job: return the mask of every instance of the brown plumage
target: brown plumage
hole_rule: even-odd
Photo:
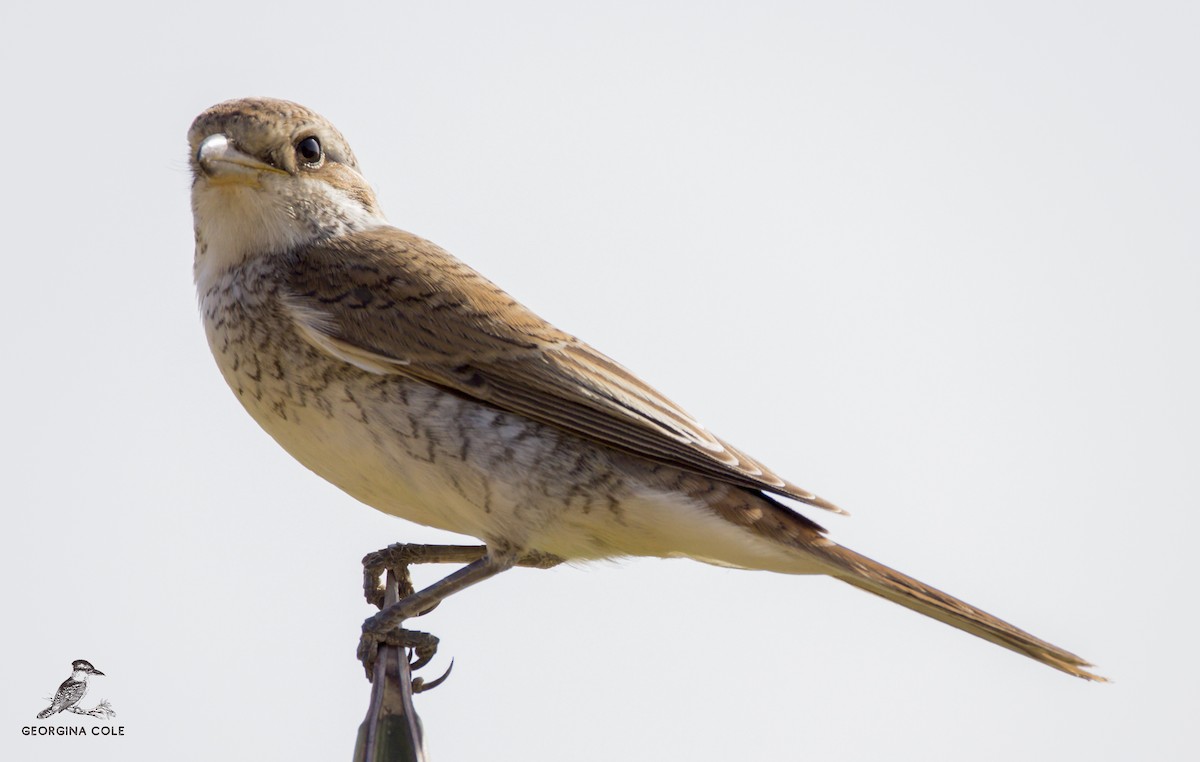
[[[306,248],[287,274],[286,284],[297,320],[318,338],[367,364],[373,364],[566,430],[601,444],[753,489],[764,490],[840,513],[836,506],[790,483],[709,432],[689,414],[602,353],[544,321],[465,264],[432,243],[389,226],[342,236]]]

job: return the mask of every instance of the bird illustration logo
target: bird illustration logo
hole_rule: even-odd
[[[103,702],[96,709],[89,711],[77,706],[88,690],[88,679],[93,676],[104,676],[105,673],[95,668],[89,661],[80,659],[72,662],[72,674],[60,686],[54,696],[50,706],[38,713],[37,718],[43,719],[64,711],[70,711],[77,714],[102,714],[110,717],[111,709],[107,708],[107,702]]]

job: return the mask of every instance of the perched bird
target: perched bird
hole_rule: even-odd
[[[56,693],[50,706],[38,713],[37,718],[43,719],[66,710],[70,710],[78,704],[86,694],[88,686],[88,678],[93,675],[100,676],[106,674],[93,667],[91,663],[85,660],[77,660],[72,663],[72,675],[61,684]]]
[[[797,574],[826,574],[1078,677],[1098,680],[1084,660],[940,591],[840,546],[818,524],[782,503],[775,495],[836,512],[835,506],[793,484],[705,429],[696,419],[608,357],[543,320],[442,248],[387,223],[347,141],[330,122],[300,104],[257,97],[217,104],[195,118],[189,133],[195,239],[194,272],[207,338],[221,372],[247,411],[275,440],[306,467],[371,507],[416,522],[482,539],[487,554],[372,624],[390,626],[460,588],[511,567],[531,552],[571,561],[628,556],[685,557],[723,566]]]

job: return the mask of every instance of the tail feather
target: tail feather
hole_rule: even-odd
[[[57,709],[53,705],[39,712],[37,716],[39,719],[43,719],[47,717],[56,713]]]
[[[845,582],[1074,676],[1089,680],[1108,682],[1104,678],[1086,670],[1092,665],[1078,656],[1040,639],[964,602],[850,550],[827,540],[810,549],[831,567],[829,574]]]

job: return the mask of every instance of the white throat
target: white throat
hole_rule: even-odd
[[[255,187],[239,184],[213,184],[200,179],[193,187],[192,198],[196,238],[194,277],[201,294],[228,271],[254,257],[286,251],[323,239],[369,229],[388,224],[382,215],[372,214],[347,193],[320,180],[289,178],[290,184],[270,182],[275,178],[264,178],[269,187]]]

